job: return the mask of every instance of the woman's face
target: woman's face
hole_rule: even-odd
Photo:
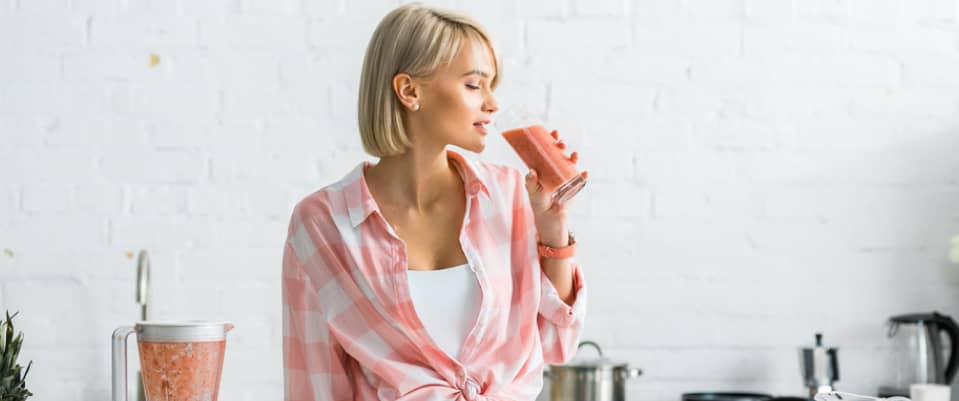
[[[484,43],[467,40],[453,60],[451,64],[442,68],[423,84],[419,110],[411,112],[410,117],[418,120],[416,126],[427,134],[430,142],[454,145],[464,149],[478,153],[484,151],[487,132],[486,126],[498,108],[490,86],[496,72],[490,49]],[[415,136],[420,133],[413,132],[413,143],[419,142]]]

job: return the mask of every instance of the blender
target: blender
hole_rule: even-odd
[[[127,401],[127,337],[136,332],[143,385],[146,401],[217,401],[225,349],[226,333],[235,327],[230,323],[195,321],[171,322],[151,322],[141,321],[132,326],[123,326],[116,329],[112,336],[112,375],[113,401]]]

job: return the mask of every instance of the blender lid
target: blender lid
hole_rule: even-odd
[[[186,327],[209,326],[223,326],[231,323],[224,321],[191,320],[141,320],[136,322],[137,325],[146,325],[162,327]]]
[[[214,321],[186,320],[182,321],[140,321],[136,323],[135,327],[139,339],[143,341],[162,342],[183,342],[206,341],[220,341],[225,339],[227,332],[233,329],[234,325],[228,322]]]

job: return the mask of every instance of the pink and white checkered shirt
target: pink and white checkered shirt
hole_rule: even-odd
[[[379,212],[362,172],[372,164],[364,161],[341,180],[306,197],[294,207],[284,251],[282,276],[285,401],[348,400],[487,400],[491,401],[534,400],[542,389],[544,364],[568,363],[577,349],[586,307],[586,291],[580,266],[574,263],[575,303],[571,306],[564,303],[541,268],[535,245],[536,231],[522,174],[514,168],[472,161],[452,150],[446,151],[462,175],[467,195],[467,206],[460,239],[466,257],[476,273],[483,295],[477,321],[465,340],[460,355],[448,355],[431,338],[415,312],[408,288],[406,247]]]

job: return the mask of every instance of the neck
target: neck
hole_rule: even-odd
[[[413,147],[402,155],[382,157],[368,172],[368,180],[389,202],[401,207],[422,211],[427,210],[437,202],[451,193],[455,193],[456,188],[463,188],[461,178],[448,159],[445,146],[431,148]]]

